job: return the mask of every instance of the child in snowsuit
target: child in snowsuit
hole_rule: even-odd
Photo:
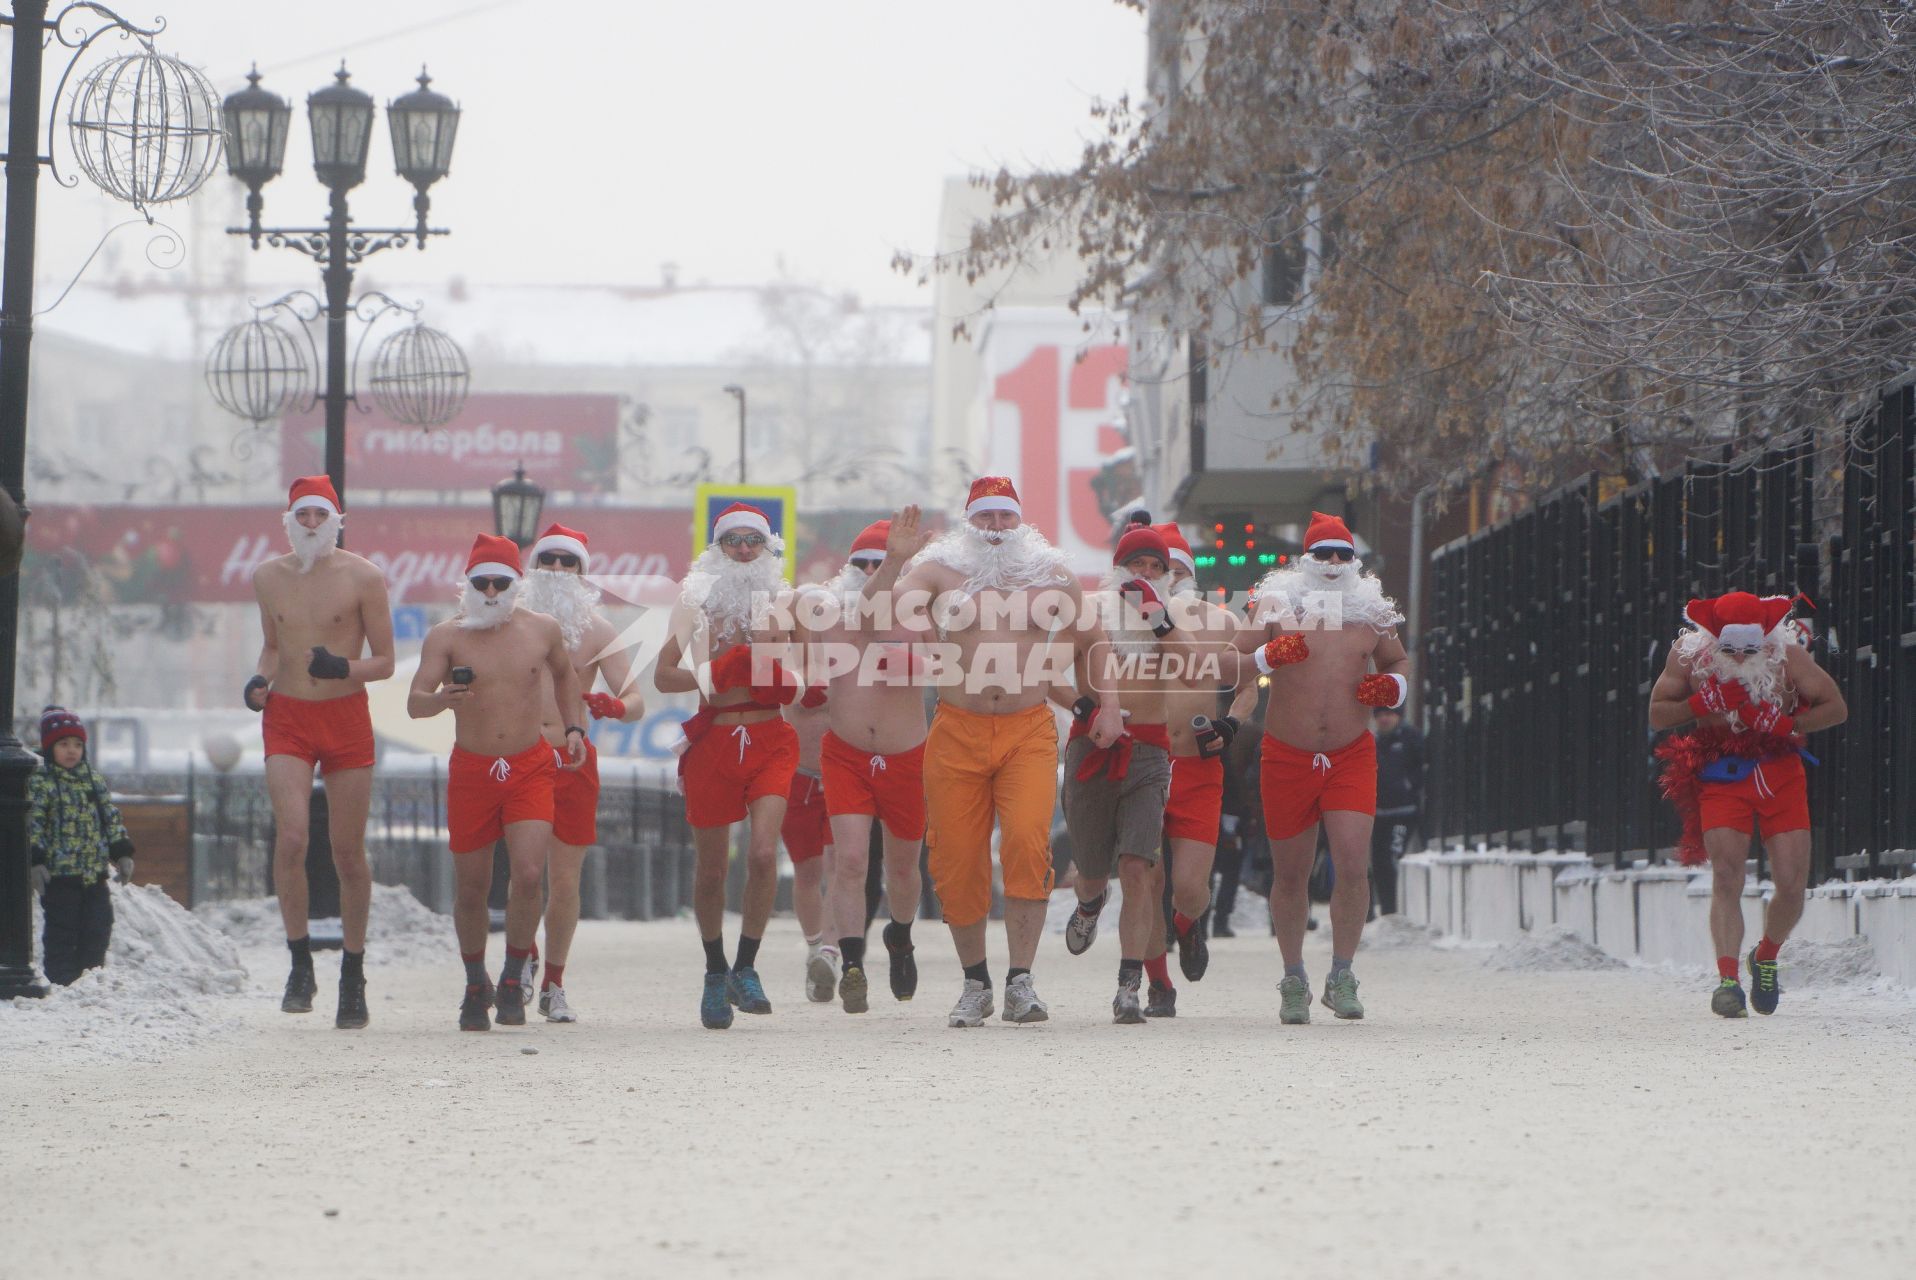
[[[107,881],[109,870],[117,870],[122,884],[132,880],[134,848],[118,809],[111,803],[106,779],[86,760],[86,729],[78,716],[59,706],[45,708],[40,721],[42,766],[29,780],[29,835],[34,889],[41,897],[44,915],[43,962],[47,979],[68,986],[86,970],[104,964],[114,918]]]

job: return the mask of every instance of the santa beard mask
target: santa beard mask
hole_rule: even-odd
[[[1405,620],[1392,599],[1383,594],[1380,579],[1362,572],[1362,561],[1356,558],[1348,562],[1322,562],[1305,555],[1294,566],[1274,570],[1259,582],[1254,590],[1258,604],[1256,618],[1261,623],[1276,620],[1277,612],[1293,612],[1302,621],[1316,616],[1328,619],[1333,608],[1339,610],[1342,625],[1363,624],[1383,632],[1399,625]]]
[[[1723,683],[1739,682],[1755,703],[1780,703],[1785,665],[1785,633],[1790,628],[1784,627],[1766,637],[1760,651],[1752,657],[1732,656],[1724,651],[1713,635],[1702,629],[1686,631],[1676,643],[1679,660],[1701,678],[1713,677]]]
[[[1174,597],[1196,597],[1198,593],[1195,577],[1187,574],[1174,578],[1169,593]]]
[[[1010,591],[1041,584],[1062,585],[1070,580],[1067,554],[1051,545],[1034,526],[1021,524],[1009,530],[987,531],[967,523],[946,533],[921,552],[916,559],[937,563],[965,574],[964,591],[973,595],[984,589]]]
[[[509,620],[524,586],[523,580],[515,580],[508,589],[490,596],[473,587],[468,579],[458,583],[460,605],[459,626],[464,629],[483,630],[495,628]]]
[[[524,581],[519,601],[520,606],[530,611],[551,616],[559,623],[566,646],[577,650],[587,625],[594,616],[602,594],[580,575],[569,571],[535,568]]]
[[[337,512],[329,514],[324,522],[316,528],[309,529],[299,522],[296,512],[288,511],[283,514],[283,523],[292,553],[298,561],[300,574],[309,573],[317,562],[336,550],[339,533],[343,525],[343,516]]]
[[[825,588],[835,596],[860,593],[872,575],[849,560],[839,574],[824,584]]]
[[[714,639],[720,640],[752,630],[756,622],[769,616],[770,608],[785,585],[781,556],[782,540],[774,538],[760,554],[749,562],[734,561],[716,543],[707,547],[694,562],[682,584],[681,600],[684,604],[701,609],[713,628]]]

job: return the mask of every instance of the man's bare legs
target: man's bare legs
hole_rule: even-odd
[[[1212,866],[1216,850],[1215,845],[1189,839],[1173,839],[1171,843],[1171,876],[1173,910],[1195,920],[1210,906]],[[1162,901],[1163,875],[1161,869],[1157,879],[1157,900]]]
[[[766,795],[749,804],[750,830],[747,852],[747,872],[743,896],[741,934],[746,938],[761,939],[775,905],[777,885],[777,856],[781,841],[781,828],[788,800],[785,795]],[[720,910],[723,905],[723,888],[721,879]]]
[[[325,773],[323,778],[328,806],[328,828],[332,857],[339,883],[344,950],[355,954],[365,951],[372,882],[365,846],[365,830],[372,790],[373,770],[367,768]]]
[[[869,861],[870,827],[875,818],[862,814],[839,814],[829,819],[835,858],[829,883],[829,908],[835,939],[862,936],[865,931],[865,898]],[[891,873],[890,837],[886,835],[886,870],[888,879]]]
[[[544,918],[546,933],[544,960],[549,967],[556,967],[562,971],[569,958],[569,949],[576,932],[581,910],[580,885],[586,847],[569,845],[553,840],[550,845]]]
[[[1155,864],[1135,855],[1125,854],[1118,858],[1118,878],[1122,889],[1119,924],[1120,959],[1142,962],[1146,957],[1154,918],[1162,923],[1161,898],[1152,890],[1154,881],[1162,888]]]
[[[1354,958],[1370,906],[1370,839],[1374,823],[1373,815],[1351,811],[1331,810],[1321,815],[1334,870],[1334,885],[1330,907],[1333,957],[1348,961]]]
[[[463,956],[482,956],[487,944],[490,927],[488,903],[492,879],[493,859],[492,847],[488,846],[479,850],[454,855],[455,887],[453,914],[456,936]]]
[[[709,943],[721,940],[731,839],[730,824],[710,827],[694,827],[692,831],[695,850],[694,910],[702,941]]]
[[[1703,833],[1704,846],[1712,869],[1712,893],[1710,909],[1710,931],[1716,957],[1734,958],[1740,955],[1745,928],[1742,906],[1751,838],[1749,834],[1729,828],[1713,828]]]
[[[264,771],[275,827],[273,866],[275,892],[289,942],[308,937],[309,894],[305,863],[309,841],[310,809],[314,767],[301,759],[286,755],[267,756]]]
[[[1302,947],[1309,914],[1308,881],[1317,843],[1317,831],[1314,825],[1292,836],[1270,841],[1273,877],[1269,902],[1272,924],[1286,969],[1302,968]]]
[[[922,839],[896,836],[886,829],[882,835],[886,900],[888,913],[894,922],[909,924],[917,918],[922,889],[920,854]]]
[[[836,934],[825,937],[836,915],[825,894],[826,886],[836,887],[836,877],[832,870],[834,862],[834,846],[828,845],[821,856],[793,862],[794,910],[807,942],[816,942],[822,939],[835,945]]]
[[[967,968],[986,962],[986,949],[987,919],[963,925],[948,922],[948,926],[961,967]],[[1007,936],[1009,937],[1009,908],[1007,914]],[[1031,952],[1035,956],[1035,941]]]
[[[1764,936],[1779,945],[1786,941],[1803,914],[1810,860],[1810,831],[1798,830],[1765,837],[1764,844],[1769,861],[1774,891],[1764,916]]]
[[[1010,967],[1016,969],[1029,969],[1034,965],[1036,951],[1043,932],[1048,904],[1046,900],[1006,899],[1004,905],[1006,933]],[[978,959],[983,958],[982,935]]]

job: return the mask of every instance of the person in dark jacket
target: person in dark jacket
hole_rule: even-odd
[[[42,766],[29,780],[29,836],[33,883],[44,907],[43,966],[49,981],[68,986],[87,970],[104,964],[114,919],[107,876],[116,871],[122,884],[132,880],[135,850],[118,809],[112,804],[106,779],[86,760],[86,728],[78,716],[64,708],[50,705],[43,711],[40,723]]]
[[[1377,914],[1394,914],[1398,911],[1397,862],[1410,850],[1418,832],[1425,798],[1426,754],[1423,735],[1394,708],[1378,708],[1373,715],[1378,765],[1378,792],[1376,818],[1371,841],[1371,876]]]

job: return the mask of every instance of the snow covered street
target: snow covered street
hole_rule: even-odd
[[[1524,956],[1432,945],[1396,924],[1358,958],[1367,1021],[1276,1024],[1277,951],[1263,936],[1216,942],[1210,976],[1181,988],[1176,1021],[1113,1027],[1115,927],[1082,959],[1047,937],[1035,976],[1053,1019],[1040,1027],[945,1028],[959,975],[940,925],[919,924],[920,998],[893,1003],[876,956],[872,1013],[858,1018],[802,1000],[802,940],[780,919],[760,958],[775,1013],[715,1034],[698,1027],[699,953],[690,922],[584,924],[567,977],[582,1022],[462,1035],[453,1029],[461,979],[455,956],[369,963],[373,1025],[359,1034],[331,1029],[334,956],[320,961],[322,1015],[278,1013],[283,952],[244,946],[249,994],[201,996],[221,1011],[195,1042],[155,1041],[138,1059],[22,1031],[40,1012],[0,1017],[0,1090],[10,1155],[5,1276],[198,1277],[768,1275],[1307,1274],[1377,1276],[1884,1276],[1906,1274],[1916,1230],[1894,1198],[1916,1178],[1916,1123],[1905,1097],[1916,1046],[1916,1002],[1907,991],[1855,983],[1791,988],[1778,1017],[1726,1023],[1708,1014],[1708,979],[1637,968],[1582,969],[1562,938]],[[1320,986],[1328,950],[1311,935],[1312,980]],[[994,925],[992,971],[1002,987],[1001,936]]]

